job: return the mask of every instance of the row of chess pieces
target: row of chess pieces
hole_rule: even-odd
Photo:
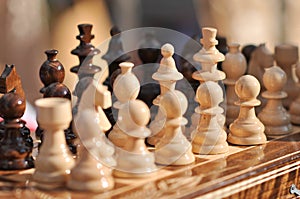
[[[128,61],[130,57],[123,53],[120,31],[114,27],[111,31],[112,36],[108,51],[103,57],[109,64],[110,75],[106,81],[110,86],[105,86],[93,77],[102,69],[92,63],[93,57],[101,52],[90,43],[93,38],[91,24],[78,24],[80,34],[76,38],[81,42],[71,53],[78,56],[80,63],[70,70],[78,75],[78,82],[73,92],[77,99],[75,105],[71,105],[71,92],[63,83],[65,73],[62,65],[56,58],[57,50],[46,50],[47,59],[40,68],[40,78],[44,85],[40,91],[45,97],[36,101],[38,127],[35,134],[42,140],[36,160],[31,155],[33,142],[25,121],[21,120],[26,106],[25,97],[15,66],[6,66],[0,78],[0,92],[5,94],[0,98],[0,114],[4,120],[1,124],[0,157],[0,168],[4,170],[25,169],[35,167],[32,179],[34,186],[46,189],[66,186],[73,190],[101,192],[112,189],[114,185],[114,177],[133,178],[145,177],[160,169],[164,165],[190,165],[196,160],[194,154],[208,155],[228,153],[228,143],[239,145],[256,145],[266,143],[268,137],[272,138],[292,133],[292,123],[299,124],[297,119],[299,98],[290,103],[288,112],[282,102],[288,95],[284,89],[286,84],[291,78],[281,67],[289,68],[298,62],[298,52],[293,46],[285,45],[276,47],[274,56],[266,52],[264,44],[256,48],[252,53],[249,63],[248,71],[254,75],[244,75],[247,69],[247,63],[237,44],[229,44],[229,51],[225,56],[217,50],[216,29],[207,27],[202,29],[201,49],[193,55],[193,59],[201,65],[201,70],[193,71],[192,78],[200,83],[196,90],[195,99],[199,104],[191,118],[192,124],[186,128],[187,120],[184,115],[189,105],[186,96],[176,88],[176,83],[184,77],[177,69],[174,59],[174,48],[170,43],[164,44],[157,52],[157,43],[153,41],[153,49],[148,49],[148,54],[144,56],[145,63],[150,63],[161,54],[162,58],[156,72],[152,74],[152,78],[159,83],[159,94],[151,97],[153,105],[158,106],[158,111],[151,122],[149,105],[138,98],[142,88],[136,76],[132,71],[134,64]],[[108,90],[112,90],[117,99],[113,106],[118,112],[117,122],[112,119],[112,93]],[[226,95],[218,83],[223,81],[226,86]],[[257,98],[258,96],[263,104],[260,111],[254,109],[262,103]],[[153,152],[149,151],[146,143],[154,147]],[[221,61],[223,72],[216,67]],[[255,51],[259,52],[259,60],[255,59]],[[296,67],[296,75],[300,76],[300,68]],[[289,54],[297,57],[293,63]],[[278,66],[274,66],[274,57]],[[256,71],[263,72],[256,76]],[[80,148],[75,144],[80,141]],[[249,69],[253,66],[258,70]],[[224,104],[227,109],[224,113]]]

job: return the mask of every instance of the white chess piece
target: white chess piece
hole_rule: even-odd
[[[260,105],[260,101],[256,99],[260,91],[260,85],[258,80],[254,76],[250,75],[244,75],[236,82],[235,89],[237,96],[238,94],[239,100],[235,103],[240,106],[240,112],[238,118],[229,126],[230,132],[228,136],[228,142],[239,145],[254,145],[266,143],[266,137],[264,133],[265,127],[261,122],[256,116],[254,107]]]
[[[121,74],[117,76],[116,80],[114,82],[113,87],[114,93],[117,98],[118,101],[113,104],[114,108],[119,109],[130,100],[135,100],[137,97],[139,93],[140,89],[140,84],[137,78],[132,71],[134,64],[130,62],[123,62],[119,64],[119,65],[121,69]],[[108,136],[109,140],[116,146],[119,147],[124,148],[127,142],[128,136],[126,133],[127,129],[121,128],[120,127],[120,122],[122,122],[122,118],[118,117],[116,123],[111,131]]]
[[[114,161],[113,157],[114,151],[113,145],[107,141],[102,129],[99,127],[95,112],[91,109],[86,109],[79,112],[74,120],[76,124],[77,132],[80,132],[80,138],[82,142],[82,146],[80,148],[79,158],[75,166],[71,171],[70,178],[67,183],[67,187],[73,190],[82,191],[101,192],[109,190],[114,187],[114,180],[112,176],[112,166],[116,165],[111,165]]]
[[[201,64],[202,70],[196,71],[192,74],[192,78],[199,81],[201,86],[201,83],[208,81],[212,81],[217,82],[221,80],[224,80],[226,76],[224,72],[217,69],[217,63],[225,60],[225,56],[217,50],[216,45],[218,44],[218,40],[216,40],[217,31],[215,28],[205,27],[201,29],[203,37],[200,42],[203,46],[203,48],[193,56],[193,59]],[[192,123],[189,129],[190,135],[196,129],[198,121],[200,117],[199,113],[195,112],[192,116]],[[218,118],[218,123],[223,127],[225,123],[225,116],[219,113]]]
[[[122,107],[119,111],[119,116],[123,118],[120,124],[119,128],[125,129],[128,136],[127,143],[123,148],[116,148],[117,156],[116,158],[117,162],[117,166],[114,171],[114,175],[120,177],[141,177],[149,174],[156,170],[154,155],[152,152],[149,152],[145,144],[145,138],[149,136],[151,132],[146,126],[149,121],[150,117],[150,112],[148,107],[143,101],[139,100],[131,100],[126,103]]]
[[[111,105],[111,95],[107,88],[100,83],[98,84],[94,81],[90,81],[90,83],[82,94],[81,101],[78,107],[78,112],[74,119],[73,123],[75,131],[79,137],[82,144],[80,148],[79,157],[74,168],[72,168],[69,179],[67,183],[67,187],[73,190],[84,191],[101,192],[112,189],[114,186],[114,181],[112,175],[112,168],[116,163],[113,157],[114,153],[114,146],[108,141],[103,132],[108,130],[111,126],[102,109],[103,108],[109,108]]]
[[[218,105],[223,101],[223,92],[220,86],[216,83],[212,81],[208,81],[203,83],[198,87],[196,95],[198,101],[200,105],[196,110],[200,115],[199,122],[196,129],[192,133],[192,142],[193,152],[197,154],[217,154],[224,153],[228,152],[228,143],[226,142],[227,136],[225,131],[218,122],[218,115],[223,113],[224,110]]]
[[[226,80],[225,78],[224,83],[226,86],[226,100],[227,104],[226,109],[227,107],[226,114],[226,125],[229,126],[238,116],[239,112],[239,108],[238,106],[234,104],[238,99],[238,98],[235,92],[235,84],[238,79],[243,75],[245,74],[247,67],[246,59],[239,49],[240,45],[236,43],[233,43],[228,45],[229,51],[225,56],[225,60],[222,64],[222,68],[223,70],[226,74]]]
[[[182,125],[186,125],[187,121],[182,115],[184,114],[187,108],[187,100],[183,93],[179,91],[175,90],[176,91],[170,91],[166,93],[161,97],[160,102],[160,106],[166,116],[166,122],[162,131],[163,135],[156,145],[155,150],[155,161],[160,164],[167,165],[185,165],[193,163],[196,160],[192,152],[192,148],[190,143],[182,133]]]
[[[265,72],[263,76],[263,82],[266,89],[262,94],[263,98],[267,99],[266,105],[258,115],[258,117],[265,126],[265,134],[269,137],[276,137],[288,134],[292,132],[291,118],[290,115],[283,106],[282,101],[284,99],[287,97],[287,93],[283,89],[287,81],[287,77],[284,71],[280,67],[276,66],[269,67],[271,68],[266,68]]]
[[[173,56],[174,52],[174,48],[171,44],[167,43],[168,44],[164,44],[161,48],[161,53],[163,57],[160,62],[160,65],[157,71],[152,76],[153,79],[159,82],[160,86],[161,93],[160,94],[155,100],[154,98],[153,104],[158,106],[159,104],[160,99],[166,92],[175,90],[176,82],[184,77],[183,76],[178,70],[177,70],[175,62],[172,56]],[[158,112],[154,120],[150,123],[150,127],[152,134],[153,135],[147,139],[148,143],[155,146],[158,141],[163,135],[161,131],[165,123],[165,117],[159,109]]]
[[[64,129],[68,128],[70,123],[72,119],[71,106],[70,100],[63,98],[45,98],[36,100],[35,104],[37,108],[37,120],[41,128],[44,129],[44,140],[39,152],[39,153],[35,162],[35,171],[33,175],[33,179],[38,187],[48,189],[52,189],[56,187],[63,187],[66,183],[68,174],[70,173],[70,169],[73,167],[75,162],[66,144]]]

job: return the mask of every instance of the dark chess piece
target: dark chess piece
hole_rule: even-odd
[[[244,56],[245,56],[247,64],[248,65],[252,52],[257,48],[257,46],[250,44],[245,46],[244,46],[241,51]]]
[[[4,120],[1,124],[3,132],[3,136],[0,141],[0,169],[5,170],[11,170],[26,169],[34,167],[34,161],[31,154],[33,146],[33,141],[30,135],[29,129],[25,126],[26,122],[20,119],[23,115],[25,111],[26,105],[26,101],[20,78],[17,74],[14,65],[6,65],[4,70],[0,78],[0,92],[5,93],[0,99],[0,115]]]
[[[197,70],[200,70],[201,67],[199,63],[193,60],[193,56],[201,49],[201,46],[199,42],[200,40],[200,36],[198,35],[194,35],[185,45],[182,52],[182,56],[180,59],[181,70],[180,72],[184,75],[185,79],[189,82],[195,93],[199,85],[199,81],[196,80],[192,78],[192,74]]]
[[[112,78],[114,80],[118,74],[122,73],[121,72],[119,68],[119,64],[126,61],[130,59],[130,57],[128,54],[124,53],[123,46],[121,38],[121,33],[120,29],[116,26],[113,26],[110,31],[111,39],[109,43],[108,51],[102,57],[102,59],[106,60],[107,63],[109,68],[109,74],[107,79],[105,80],[104,85],[108,86],[108,90],[112,92],[113,84]]]
[[[100,50],[96,48],[91,44],[91,40],[94,39],[94,35],[91,32],[93,25],[91,24],[79,24],[78,27],[80,33],[77,37],[76,35],[76,39],[80,41],[80,44],[75,49],[71,51],[71,54],[76,55],[78,56],[79,60],[79,65],[75,66],[70,69],[71,72],[78,74],[79,78],[86,76],[93,76],[102,69],[98,66],[92,64],[92,60],[94,56],[100,53]]]
[[[75,66],[71,68],[71,72],[75,73],[78,75],[79,79],[75,89],[72,94],[78,98],[76,103],[72,110],[73,116],[77,114],[79,102],[80,102],[81,95],[82,90],[80,88],[82,87],[82,83],[81,79],[85,77],[92,77],[97,73],[101,71],[101,69],[99,66],[93,65],[92,61],[94,56],[100,53],[100,50],[96,48],[90,43],[94,36],[91,32],[93,25],[89,24],[79,24],[78,27],[80,34],[75,38],[79,40],[80,40],[80,44],[75,49],[71,51],[71,54],[79,56],[78,57],[80,62],[79,65]]]
[[[160,51],[161,45],[159,41],[157,40],[152,32],[149,32],[145,34],[145,38],[141,43],[139,46],[138,53],[139,57],[143,63],[143,64],[152,63],[157,63],[159,58],[161,54]]]
[[[42,82],[43,82],[45,86],[41,89],[41,93],[43,93],[43,97],[45,98],[52,97],[57,97],[66,98],[70,100],[71,100],[71,93],[69,89],[62,82],[64,81],[65,73],[63,66],[56,58],[58,51],[53,49],[54,50],[48,50],[44,52],[47,54],[48,60],[43,63],[40,69],[40,78]],[[71,123],[69,129],[65,129],[65,133],[66,141],[68,145],[70,150],[73,154],[77,154],[77,148],[75,144],[74,144],[76,137],[72,130],[72,126]],[[39,128],[39,125],[35,131],[36,137],[41,139],[41,142],[43,139],[43,129]]]
[[[149,108],[153,105],[153,101],[160,93],[160,85],[155,82],[151,83],[151,80],[152,74],[156,72],[158,68],[158,64],[156,64],[161,54],[160,50],[161,46],[160,42],[157,40],[152,32],[147,32],[144,39],[139,46],[138,53],[138,55],[144,65],[142,73],[143,77],[142,80],[146,82],[146,83],[141,82],[141,85],[140,92],[137,98],[145,102]]]
[[[102,59],[106,60],[107,64],[108,64],[109,74],[105,81],[102,83],[107,86],[109,91],[112,93],[113,91],[113,83],[116,78],[121,72],[119,68],[119,64],[123,62],[130,60],[130,56],[124,52],[123,46],[121,38],[121,31],[117,26],[113,26],[110,31],[111,38],[107,52],[102,57]],[[116,122],[113,116],[112,110],[111,106],[110,108],[104,109],[103,110],[111,124],[113,126]],[[107,134],[109,133],[111,129],[106,132]]]
[[[79,80],[75,87],[75,90],[73,91],[73,95],[77,96],[78,99],[77,100],[75,105],[72,110],[72,114],[73,116],[77,115],[78,109],[79,103],[80,105],[82,95],[85,90],[88,86],[93,80],[93,79],[94,78],[86,76],[88,77],[84,77],[80,79]]]
[[[46,89],[46,87],[50,85],[51,83],[56,82],[62,83],[64,79],[65,75],[64,67],[63,66],[56,58],[58,51],[53,49],[54,50],[49,50],[45,51],[46,56],[47,54],[47,59],[42,65],[39,72],[40,78],[44,86],[40,91],[42,93],[44,93]]]

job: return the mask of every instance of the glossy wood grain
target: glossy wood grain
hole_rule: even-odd
[[[52,198],[56,197],[63,198],[142,198],[193,198],[197,197],[206,198],[276,198],[294,198],[296,197],[288,192],[290,187],[293,183],[299,188],[300,148],[300,133],[298,127],[294,127],[295,133],[278,139],[269,141],[263,145],[246,147],[230,145],[229,149],[229,153],[220,155],[196,155],[196,163],[186,166],[173,166],[163,167],[158,171],[152,175],[146,178],[136,179],[129,179],[115,178],[116,185],[113,190],[98,194],[76,192],[72,192],[66,189],[47,191],[36,189],[31,182],[31,175],[34,169],[15,172],[6,171],[1,173],[0,180],[0,198],[21,196],[24,198]]]

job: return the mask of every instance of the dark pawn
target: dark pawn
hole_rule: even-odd
[[[161,56],[161,45],[159,41],[157,40],[152,32],[147,32],[144,39],[139,46],[138,53],[138,55],[140,59],[144,65],[143,70],[144,71],[144,75],[148,75],[152,76],[152,74],[158,69],[154,67],[159,65],[156,64]],[[160,85],[155,82],[152,83],[148,83],[144,84],[142,83],[140,90],[140,92],[137,98],[145,102],[149,108],[153,105],[153,101],[160,93]],[[152,73],[150,74],[147,73]]]
[[[42,65],[39,72],[40,78],[44,86],[40,91],[42,93],[44,93],[46,89],[46,87],[50,85],[51,83],[56,82],[62,83],[64,79],[65,75],[64,67],[63,66],[56,58],[58,51],[53,49],[54,50],[49,50],[45,51],[46,55],[47,55],[47,59]]]
[[[3,131],[3,136],[0,141],[0,169],[5,170],[13,170],[26,169],[34,167],[34,161],[31,154],[32,153],[33,143],[32,139],[29,134],[30,134],[29,129],[25,126],[26,122],[20,119],[23,115],[25,111],[26,106],[26,102],[24,94],[22,88],[20,79],[16,72],[15,67],[6,65],[6,66],[0,78],[0,92],[5,93],[0,99],[0,116],[5,120],[1,123],[1,127]],[[13,89],[8,92],[6,91],[13,85]]]
[[[129,54],[124,53],[123,46],[121,38],[121,33],[120,29],[116,26],[113,26],[110,31],[111,39],[109,43],[108,51],[102,57],[102,59],[106,60],[107,63],[109,68],[109,74],[107,79],[105,80],[104,85],[108,86],[108,90],[112,92],[113,88],[111,78],[112,76],[116,77],[120,74],[119,65],[121,63],[129,60],[130,58]]]
[[[50,84],[45,90],[43,97],[45,98],[52,97],[57,97],[66,98],[70,100],[71,100],[71,93],[69,89],[64,84],[57,82]]]
[[[93,65],[92,62],[93,56],[94,56],[100,53],[100,50],[96,48],[91,44],[91,40],[94,39],[95,36],[91,33],[93,25],[91,24],[80,24],[78,25],[79,35],[75,38],[80,41],[80,44],[75,49],[71,51],[71,54],[76,55],[78,56],[79,60],[79,65],[75,66],[70,69],[71,72],[78,74],[79,78],[86,76],[93,76],[102,69],[98,66]]]

